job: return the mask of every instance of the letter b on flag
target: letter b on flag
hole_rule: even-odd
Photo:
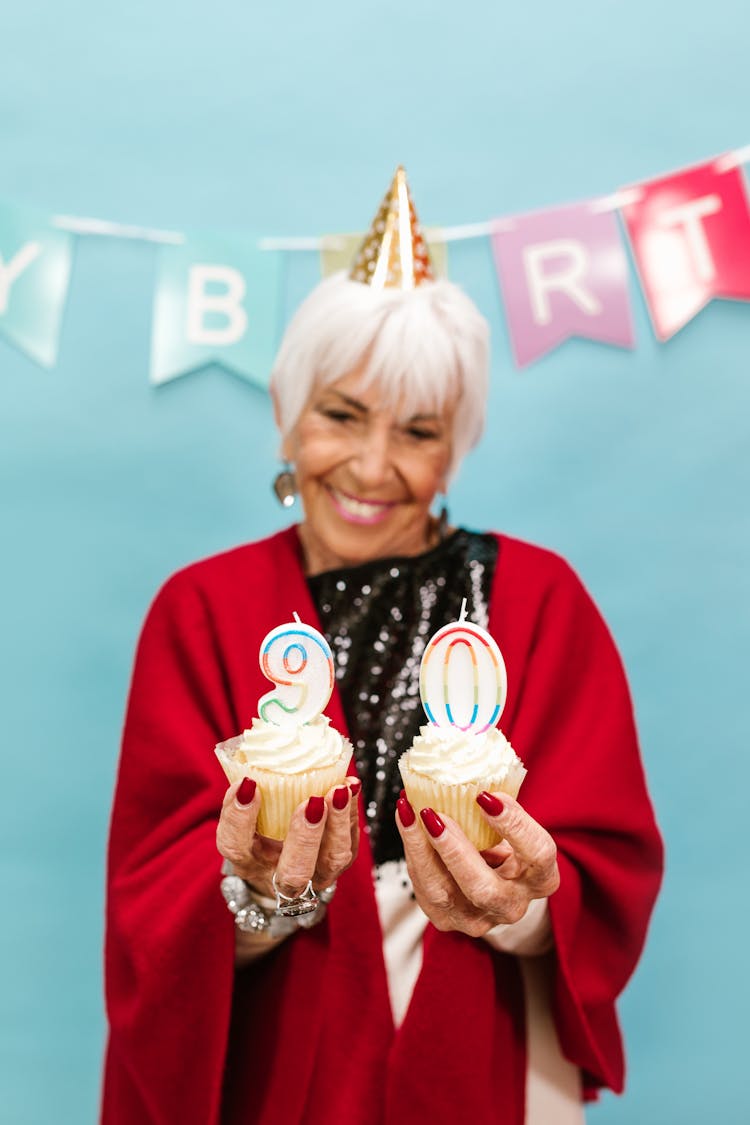
[[[189,344],[225,346],[239,342],[247,329],[248,321],[242,302],[246,295],[247,287],[242,274],[237,270],[227,266],[201,264],[192,266],[188,275],[187,316],[187,339]]]
[[[279,254],[259,250],[255,242],[202,237],[189,239],[182,245],[165,247],[161,253],[155,295],[151,366],[151,381],[161,383],[212,364],[218,364],[266,388],[274,356],[279,318]]]

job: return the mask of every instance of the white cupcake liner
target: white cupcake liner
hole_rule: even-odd
[[[409,754],[408,750],[400,757],[399,766],[408,800],[417,813],[427,807],[446,814],[458,823],[469,840],[480,851],[491,847],[503,839],[485,820],[476,802],[476,797],[483,791],[507,793],[516,798],[527,771],[520,761],[513,763],[503,779],[489,777],[480,781],[450,784],[437,781],[411,769],[408,762]]]
[[[276,840],[285,840],[291,818],[298,805],[312,796],[324,796],[335,785],[345,783],[348,767],[352,754],[351,744],[343,738],[341,755],[332,765],[317,768],[294,774],[286,774],[254,766],[250,763],[237,761],[236,756],[243,736],[237,736],[215,746],[215,751],[230,784],[238,781],[245,777],[250,777],[256,782],[262,798],[257,827],[258,833]]]

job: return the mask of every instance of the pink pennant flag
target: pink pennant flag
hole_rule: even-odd
[[[729,157],[721,157],[714,161],[625,189],[634,198],[622,209],[656,335],[661,342],[669,339],[716,296],[750,301],[750,217],[742,172]]]
[[[635,346],[628,290],[628,266],[615,214],[591,201],[540,212],[535,212],[497,221],[508,229],[499,229],[492,234],[493,251],[507,314],[512,349],[517,366],[523,368],[574,335],[626,348]]]

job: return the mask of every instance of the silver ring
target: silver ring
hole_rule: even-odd
[[[279,890],[276,881],[276,871],[272,877],[272,884],[276,897],[276,913],[284,917],[298,917],[311,913],[317,909],[319,902],[318,896],[313,889],[312,880],[308,880],[306,887],[299,896],[293,897],[288,896]]]

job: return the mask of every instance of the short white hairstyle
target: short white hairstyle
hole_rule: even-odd
[[[364,387],[376,383],[391,409],[398,404],[407,418],[419,413],[441,412],[446,403],[455,400],[450,476],[454,475],[463,456],[477,443],[483,431],[489,376],[489,326],[468,295],[449,281],[424,282],[415,290],[380,290],[350,279],[342,271],[321,282],[301,304],[286,329],[270,378],[283,438],[293,430],[315,386],[331,384],[362,365]]]

